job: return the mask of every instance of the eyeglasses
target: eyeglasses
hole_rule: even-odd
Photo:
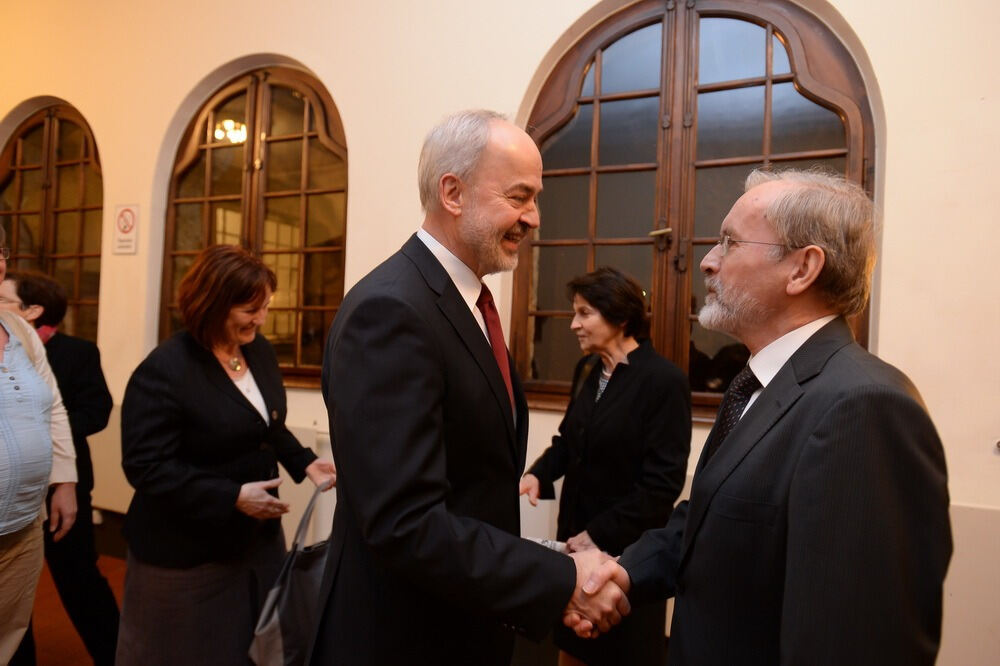
[[[10,248],[6,247],[0,247],[0,257],[1,257],[5,260],[6,260],[10,258]]]
[[[732,238],[729,234],[725,234],[717,240],[717,245],[721,247],[721,256],[726,256],[731,246],[732,245],[742,243],[764,245],[779,247],[788,247],[782,243],[778,243],[744,240]]]

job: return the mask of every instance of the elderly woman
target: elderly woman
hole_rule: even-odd
[[[275,352],[258,330],[264,324],[277,278],[264,263],[240,247],[219,245],[203,250],[179,285],[178,302],[186,329],[163,342],[137,367],[128,384],[122,407],[122,465],[135,493],[124,523],[129,550],[117,658],[118,665],[245,664],[257,614],[286,554],[279,517],[289,509],[277,496],[279,461],[297,482],[308,476],[315,485],[333,484],[335,471],[332,461],[317,459],[313,452],[301,446],[285,426],[286,398]]]
[[[106,428],[112,407],[112,399],[102,372],[98,347],[94,343],[57,331],[67,311],[67,294],[62,285],[45,274],[27,272],[9,272],[0,285],[0,308],[8,308],[29,322],[44,344],[46,356],[59,387],[69,419],[75,451],[78,481],[76,485],[77,519],[65,537],[57,542],[47,532],[44,545],[45,559],[64,606],[96,666],[113,665],[117,640],[119,617],[117,602],[107,581],[98,569],[92,517],[91,491],[95,480],[87,437]],[[12,664],[36,664],[35,648],[30,625]]]
[[[47,527],[56,542],[72,528],[76,514],[75,488],[77,477],[69,424],[56,381],[48,364],[42,343],[29,324],[17,314],[4,307],[0,312],[0,443],[0,664],[8,663],[25,633],[31,614],[36,586],[42,566],[43,550],[42,526],[45,515],[44,501],[49,493],[49,518]],[[4,246],[5,232],[0,226],[0,282],[5,278],[9,249]]]
[[[523,477],[519,489],[535,505],[539,497],[554,498],[553,482],[564,476],[558,516],[557,538],[566,542],[569,552],[597,548],[616,556],[648,529],[665,525],[684,483],[691,435],[690,394],[686,377],[676,366],[655,352],[645,335],[648,327],[645,301],[639,284],[615,269],[604,267],[570,281],[567,288],[575,309],[571,326],[585,355],[574,372],[572,398],[553,442]],[[582,640],[560,624],[556,628],[555,643],[561,648],[560,665],[663,664],[664,656],[665,603],[638,607],[618,627],[594,640]]]

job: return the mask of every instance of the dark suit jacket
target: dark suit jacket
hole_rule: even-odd
[[[575,568],[569,558],[519,538],[518,484],[526,451],[527,406],[512,367],[517,417],[516,425],[506,389],[486,338],[444,268],[415,235],[400,250],[359,282],[347,295],[328,336],[323,373],[323,390],[329,411],[332,446],[338,469],[337,504],[321,601],[323,607],[313,657],[314,664],[509,664],[513,634],[502,622],[539,635],[546,633],[569,599],[575,583]]]
[[[125,533],[131,553],[141,561],[159,566],[181,568],[238,556],[256,540],[271,537],[280,530],[280,520],[257,521],[234,507],[242,484],[276,477],[278,460],[297,482],[303,480],[306,468],[316,457],[312,451],[301,446],[285,426],[286,398],[276,357],[270,343],[260,334],[241,350],[269,409],[270,426],[233,383],[212,354],[184,331],[163,342],[140,364],[129,380],[122,406],[122,465],[135,492],[126,517]]]
[[[586,529],[598,548],[617,556],[647,529],[664,526],[685,482],[691,434],[690,393],[685,375],[672,363],[658,354],[647,339],[628,355],[628,364],[618,364],[600,400],[595,400],[600,378],[600,363],[585,378],[578,394],[570,403],[551,445],[529,470],[541,482],[544,498],[554,497],[552,482],[565,476],[560,497],[557,538],[564,541]],[[582,358],[573,376],[578,376],[590,357]]]
[[[633,582],[630,599],[676,596],[669,651],[671,664],[832,664],[922,665],[934,663],[940,637],[942,586],[951,552],[946,469],[942,446],[917,390],[903,374],[856,345],[844,319],[835,319],[811,337],[779,371],[706,465],[704,453],[695,474],[690,503],[679,506],[665,529],[647,533],[620,558]]]
[[[45,345],[47,358],[57,382],[69,418],[76,455],[76,463],[78,475],[77,493],[88,493],[93,489],[94,477],[91,457],[87,437],[103,430],[107,425],[113,403],[101,367],[99,350],[92,342],[57,332]]]

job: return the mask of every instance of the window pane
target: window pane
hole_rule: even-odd
[[[587,272],[587,246],[536,247],[532,249],[536,268],[535,302],[532,309],[544,310],[571,311],[571,303],[566,294],[566,285],[573,278]]]
[[[597,204],[597,236],[601,238],[628,237],[646,237],[654,227],[655,221],[656,171],[644,171],[643,172],[603,173],[598,175]]]
[[[696,321],[691,321],[691,334],[689,367],[691,387],[692,391],[724,392],[732,379],[742,368],[749,358],[749,352],[746,347],[726,334],[705,329]]]
[[[700,168],[695,171],[695,217],[694,236],[704,238],[718,238],[722,222],[734,203],[744,193],[744,183],[748,174],[761,164],[754,164],[723,167]]]
[[[6,211],[15,210],[17,206],[14,172],[10,172],[5,183],[0,184],[0,211]]]
[[[37,215],[23,215],[18,217],[19,223],[17,245],[17,252],[20,254],[38,254],[41,250],[41,218]]]
[[[586,73],[581,88],[580,96],[592,96],[594,93],[594,61],[591,61],[587,66]]]
[[[79,297],[83,299],[97,299],[99,295],[100,265],[100,257],[87,257],[80,260],[81,269],[80,280],[80,292]]]
[[[60,213],[55,216],[56,225],[55,232],[55,253],[59,254],[74,253],[78,253],[79,239],[79,229],[80,213],[75,211],[68,213]]]
[[[263,249],[268,250],[298,249],[300,245],[300,196],[270,198],[265,199],[265,215],[263,235]]]
[[[204,244],[201,218],[202,204],[177,204],[175,208],[175,223],[174,250],[200,250]]]
[[[30,211],[40,211],[42,203],[42,190],[43,172],[39,169],[33,170],[21,171],[22,186],[20,208],[21,210]]]
[[[529,333],[532,337],[530,369],[529,374],[532,379],[571,381],[574,368],[582,353],[575,335],[570,329],[571,318],[567,317],[533,317],[529,318]]]
[[[266,254],[262,256],[263,261],[274,271],[277,279],[277,289],[274,294],[270,305],[275,308],[293,308],[298,305],[299,267],[300,255],[293,253],[281,253],[279,254]]]
[[[697,160],[704,160],[726,157],[763,154],[764,110],[764,86],[698,94]]]
[[[233,144],[245,142],[247,137],[246,116],[246,103],[247,97],[245,92],[230,98],[221,105],[217,107],[213,115],[214,124],[211,134],[210,141],[214,143],[228,143]]]
[[[602,71],[601,94],[607,94],[654,88],[659,88],[660,79],[662,28],[660,22],[633,32],[618,40],[605,49],[602,56]]]
[[[543,164],[545,169],[555,169],[577,167],[585,167],[590,165],[591,140],[593,113],[593,104],[584,104],[579,106],[578,111],[568,123],[546,140],[542,147]]]
[[[60,120],[59,125],[58,160],[62,161],[82,159],[84,150],[84,134],[82,128],[75,124],[67,120]]]
[[[326,334],[330,327],[335,315],[335,311],[307,311],[302,313],[302,328],[300,336],[301,342],[301,363],[304,365],[321,366]]]
[[[659,97],[646,98],[604,103],[601,107],[599,154],[599,165],[656,162],[657,139],[658,133]]]
[[[772,114],[772,153],[782,153],[846,147],[844,124],[837,114],[813,102],[795,90],[793,82],[773,85]]]
[[[39,165],[42,163],[43,145],[43,136],[44,124],[39,124],[26,132],[22,137],[21,152],[21,158],[19,164],[24,165]]]
[[[92,210],[83,212],[83,239],[82,252],[87,253],[99,253],[101,250],[101,241],[103,217],[101,210]]]
[[[241,145],[231,147],[223,147],[212,149],[209,153],[212,162],[211,187],[211,195],[240,194],[242,190],[244,149]]]
[[[309,189],[342,189],[346,187],[346,170],[344,161],[338,156],[324,146],[318,139],[314,138],[309,140],[309,153],[308,158],[309,162],[308,185]]]
[[[282,87],[273,86],[271,90],[271,120],[270,135],[275,136],[293,134],[299,134],[303,133],[304,113],[304,103],[301,93]]]
[[[73,335],[96,342],[97,336],[97,322],[98,310],[97,306],[89,305],[80,305],[75,308],[77,313]]]
[[[240,201],[215,203],[211,204],[211,217],[210,222],[214,231],[214,242],[220,244],[239,244],[241,239],[242,217]]]
[[[303,300],[305,306],[339,306],[343,295],[344,285],[344,254],[342,250],[332,252],[312,253],[305,255],[305,281],[303,287]]]
[[[566,239],[585,238],[587,234],[587,225],[589,205],[589,175],[577,175],[575,176],[552,176],[543,178],[543,191],[540,196],[541,223],[538,233],[540,239]]]
[[[639,282],[643,289],[648,300],[652,292],[653,257],[654,250],[652,245],[630,246],[596,246],[595,251],[595,267],[606,266],[611,266],[629,275]]]
[[[272,142],[268,144],[268,157],[266,166],[267,176],[267,191],[273,192],[278,191],[297,190],[301,188],[301,160],[302,140],[293,140],[292,141]]]
[[[185,274],[194,262],[195,255],[183,255],[172,258],[173,264],[172,279],[170,299],[171,302],[176,302],[177,290],[180,282]]]
[[[57,167],[57,208],[64,208],[75,207],[81,205],[81,191],[80,182],[82,166],[80,165]]]
[[[307,210],[306,247],[342,246],[344,242],[346,195],[342,193],[330,193],[332,194],[311,195],[307,196]]]
[[[84,169],[84,205],[88,206],[97,205],[101,205],[103,201],[102,190],[102,177],[100,173],[92,168],[88,166]]]
[[[52,260],[52,277],[65,288],[70,299],[78,299],[79,295],[76,290],[75,280],[78,263],[77,259]]]
[[[766,30],[760,26],[745,21],[722,18],[702,18],[699,23],[699,64],[698,83],[702,84],[764,76],[766,55]]]
[[[271,311],[266,322],[260,329],[272,344],[277,355],[280,364],[291,365],[295,364],[295,312],[281,311]]]
[[[776,75],[790,73],[791,71],[788,55],[784,45],[776,35],[772,37],[773,50],[772,48],[772,74]]]
[[[198,158],[195,161],[178,179],[177,194],[179,198],[199,197],[204,195],[205,163],[205,151],[200,151]]]

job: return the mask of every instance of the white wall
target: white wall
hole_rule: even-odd
[[[295,62],[311,70],[326,85],[342,113],[349,151],[347,286],[401,244],[420,221],[414,174],[422,134],[440,117],[461,107],[490,106],[524,120],[542,79],[577,32],[566,32],[589,11],[589,20],[625,3],[621,0],[507,0],[503,3],[468,0],[388,0],[378,3],[341,0],[244,1],[236,4],[197,1],[107,0],[84,3],[65,0],[0,0],[5,55],[0,61],[0,131],[17,119],[10,113],[29,98],[50,95],[72,103],[91,123],[101,155],[104,175],[105,226],[99,340],[112,393],[119,402],[131,370],[155,344],[165,193],[176,145],[192,112],[240,63]],[[994,157],[1000,149],[1000,83],[996,63],[1000,61],[1000,6],[989,0],[871,2],[867,0],[800,0],[823,17],[854,48],[873,94],[878,128],[879,203],[885,215],[872,331],[877,353],[908,373],[921,389],[947,449],[953,502],[963,517],[955,523],[956,555],[949,582],[942,664],[1000,663],[1000,627],[992,598],[1000,590],[991,564],[1000,561],[1000,525],[1000,357],[992,350],[1000,327],[1000,282],[994,272],[997,250]],[[136,202],[141,208],[138,255],[111,255],[113,206]],[[321,401],[315,392],[290,391],[290,423],[307,427],[326,422]],[[558,423],[558,415],[534,413],[529,460],[542,449]],[[526,513],[525,533],[553,527],[552,513]],[[510,279],[495,282],[503,316],[509,313]],[[98,470],[98,480],[115,474],[113,460]],[[985,617],[991,631],[967,631]],[[695,430],[695,460],[706,432]]]

